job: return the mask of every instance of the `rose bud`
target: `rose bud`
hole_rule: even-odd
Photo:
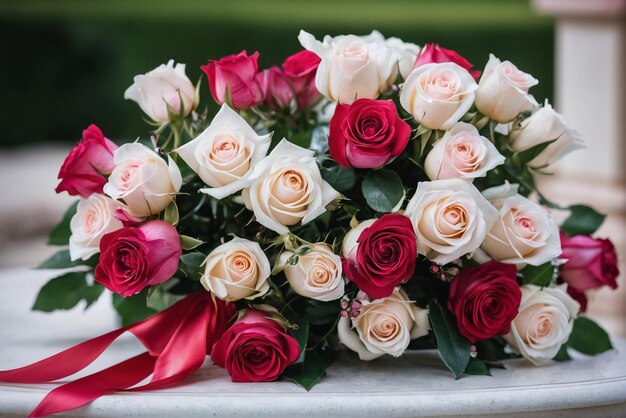
[[[125,297],[138,293],[147,286],[160,284],[173,276],[178,268],[179,258],[182,253],[180,239],[176,229],[168,223],[156,220],[144,224],[138,227],[126,227],[107,234],[102,237],[100,244],[100,258],[95,270],[95,280],[111,291]]]
[[[339,164],[346,167],[365,168],[380,168],[399,155],[407,145],[411,134],[411,127],[398,116],[394,103],[390,100],[380,101],[369,99],[358,99],[350,105],[338,104],[330,123],[330,128],[328,141],[331,157]]]
[[[243,51],[238,54],[224,57],[219,60],[210,60],[209,63],[201,67],[207,76],[211,93],[215,101],[220,105],[226,102],[237,110],[246,109],[260,104],[263,100],[263,92],[257,80],[258,68],[258,51],[248,57],[247,51]]]
[[[513,265],[492,261],[473,267],[463,269],[455,276],[450,285],[450,291],[448,299],[448,307],[456,318],[458,331],[471,342],[475,342],[506,334],[510,331],[510,325],[517,315],[522,293],[516,279],[517,268]]]
[[[414,68],[417,68],[425,64],[451,62],[456,64],[468,71],[473,78],[478,79],[481,73],[480,71],[472,70],[473,66],[468,60],[461,56],[454,50],[444,48],[435,43],[429,43],[424,46],[414,62]]]
[[[114,165],[113,154],[118,147],[103,135],[102,131],[95,125],[90,125],[83,133],[82,140],[72,149],[61,167],[58,177],[61,181],[55,190],[57,194],[66,191],[73,196],[78,195],[85,198],[94,193],[102,193],[107,180],[105,176],[113,171]]]
[[[257,79],[262,90],[265,104],[271,109],[289,108],[295,99],[295,93],[287,78],[281,69],[276,66],[274,66],[258,74]]]
[[[315,85],[315,78],[318,67],[321,60],[315,53],[305,50],[299,52],[290,56],[282,63],[283,73],[291,86],[296,97],[298,108],[303,109],[315,104],[321,96]]]
[[[196,97],[196,89],[185,73],[185,64],[174,64],[174,60],[169,60],[167,65],[163,64],[143,75],[134,76],[134,83],[125,91],[124,98],[136,102],[144,112],[154,121],[160,123],[165,123],[169,121],[171,116],[178,117],[179,115],[186,116],[197,106]]]
[[[292,336],[285,332],[285,328],[276,320],[271,318],[269,313],[247,309],[244,314],[231,326],[215,344],[211,352],[211,358],[218,366],[226,369],[233,382],[263,382],[276,380],[283,372],[285,368],[296,361],[300,355],[300,348],[298,343]]]
[[[364,292],[372,298],[381,298],[391,295],[395,287],[409,279],[414,272],[417,255],[417,247],[415,234],[411,222],[407,217],[397,214],[387,214],[378,219],[372,219],[362,222],[345,236],[342,249],[343,257],[343,268],[345,276],[352,281]]]

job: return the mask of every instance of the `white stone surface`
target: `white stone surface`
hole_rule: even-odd
[[[398,359],[385,358],[372,362],[362,362],[346,354],[328,369],[328,375],[308,393],[294,384],[287,382],[244,384],[231,383],[225,371],[207,362],[201,370],[181,385],[168,389],[139,393],[118,393],[103,397],[85,407],[69,412],[66,416],[112,417],[185,417],[190,416],[251,417],[337,416],[348,417],[478,416],[503,417],[621,417],[626,416],[626,340],[615,340],[618,350],[596,357],[537,368],[524,361],[507,362],[507,370],[493,369],[494,377],[474,376],[454,380],[433,351],[411,353]],[[116,319],[110,307],[108,298],[103,298],[85,313],[79,308],[71,311],[46,314],[29,311],[36,291],[54,272],[17,268],[0,270],[0,369],[17,367],[37,360],[116,327]],[[17,385],[0,383],[0,416],[25,416],[55,384]],[[91,372],[140,352],[140,345],[127,335],[101,358]]]

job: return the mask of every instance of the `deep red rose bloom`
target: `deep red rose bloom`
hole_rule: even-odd
[[[584,292],[591,289],[595,289],[604,286],[608,286],[614,289],[617,288],[617,278],[619,274],[617,255],[614,247],[610,240],[595,238],[585,235],[578,235],[570,237],[561,232],[561,241],[562,253],[560,258],[569,260],[561,268],[560,273],[561,279],[568,284],[568,293],[581,303],[581,310],[586,310],[586,298]]]
[[[411,127],[399,117],[393,101],[389,100],[376,100],[364,98],[355,101],[350,105],[338,104],[330,123],[329,140],[329,148],[332,158],[339,164],[346,167],[365,168],[378,168],[383,166],[402,152],[408,143],[411,132]]]
[[[255,382],[274,381],[281,375],[286,367],[296,361],[300,354],[300,348],[298,342],[290,335],[286,333],[284,327],[276,321],[270,318],[268,313],[255,310],[248,309],[245,314],[232,325],[214,345],[211,354],[211,359],[219,366],[225,368],[230,375],[233,382]]]
[[[110,174],[114,167],[113,153],[118,147],[103,135],[102,131],[95,125],[90,125],[83,133],[82,140],[70,151],[61,168],[58,177],[61,181],[55,190],[58,194],[65,190],[71,195],[78,195],[86,198],[95,193],[102,193],[107,180],[103,175]]]
[[[474,79],[478,79],[481,75],[481,71],[471,70],[474,66],[470,62],[455,51],[441,47],[438,44],[430,43],[424,46],[417,58],[414,67],[415,68],[428,63],[439,63],[452,62],[467,70]]]
[[[241,53],[224,57],[219,60],[211,60],[205,65],[201,67],[207,76],[211,93],[214,99],[219,104],[223,104],[229,97],[233,108],[238,110],[245,109],[258,105],[263,101],[263,93],[258,82],[258,51],[248,57],[246,50]]]
[[[495,261],[491,261],[480,265],[462,270],[451,281],[448,302],[448,308],[456,318],[458,330],[471,342],[475,342],[501,335],[507,334],[510,330],[511,323],[517,315],[521,300],[522,294],[516,279],[516,266]]]
[[[296,96],[298,107],[302,109],[314,104],[321,96],[315,85],[315,78],[318,66],[321,60],[315,53],[307,50],[303,50],[288,57],[282,64],[283,72],[286,78],[289,82]]]
[[[408,280],[414,272],[417,255],[416,235],[409,219],[405,216],[397,214],[386,214],[362,231],[357,239],[358,246],[354,254],[342,259],[343,273],[371,298],[379,299],[391,295],[396,286]]]
[[[147,286],[161,283],[172,277],[178,268],[179,258],[182,252],[180,238],[175,228],[171,225],[162,221],[152,221],[137,227],[126,227],[104,235],[100,243],[100,259],[95,271],[95,280],[111,291],[125,297],[138,293]]]

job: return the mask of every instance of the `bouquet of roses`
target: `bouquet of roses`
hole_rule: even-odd
[[[149,142],[116,143],[106,138],[98,127],[91,125],[60,168],[58,191],[81,197],[51,234],[49,243],[69,246],[44,263],[41,268],[75,268],[43,286],[33,308],[45,311],[71,308],[84,299],[88,307],[107,288],[125,325],[150,317],[128,328],[152,351],[140,326],[160,317],[182,332],[195,317],[182,304],[190,300],[202,311],[200,357],[185,375],[199,368],[206,353],[236,381],[271,381],[283,376],[309,388],[323,375],[335,352],[343,345],[368,361],[384,355],[399,356],[410,348],[435,348],[456,378],[464,374],[485,374],[501,360],[521,355],[536,365],[568,359],[568,347],[590,355],[612,348],[607,333],[585,316],[586,291],[606,285],[615,288],[618,273],[615,251],[609,240],[591,237],[605,217],[587,206],[558,207],[536,189],[536,174],[547,174],[554,162],[582,145],[579,136],[547,102],[540,106],[528,91],[539,81],[510,63],[491,55],[483,71],[476,71],[460,54],[431,43],[422,47],[380,35],[325,37],[322,43],[303,30],[298,38],[305,49],[287,58],[282,65],[259,71],[255,54],[239,53],[203,65],[213,99],[222,106],[215,116],[200,110],[200,82],[195,87],[185,74],[185,65],[170,62],[135,78],[124,97],[137,103],[154,125]],[[572,212],[560,228],[550,216],[551,209]],[[160,375],[156,362],[153,379]]]

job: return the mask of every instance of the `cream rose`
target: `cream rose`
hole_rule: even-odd
[[[199,190],[216,198],[221,199],[242,189],[246,184],[247,178],[255,164],[265,157],[270,145],[271,134],[259,136],[245,121],[241,116],[224,103],[220,110],[211,122],[207,129],[190,142],[176,150],[181,157],[199,176],[210,187]]]
[[[322,179],[313,151],[307,150],[291,143],[284,138],[270,154],[255,166],[250,176],[250,185],[242,193],[246,207],[254,212],[257,222],[281,235],[289,232],[288,226],[300,223],[305,224],[326,211],[325,207],[340,196],[327,182]]]
[[[344,294],[344,281],[342,275],[342,269],[341,258],[332,251],[331,247],[324,243],[317,243],[311,247],[309,251],[302,255],[297,255],[298,259],[296,264],[285,264],[284,271],[286,277],[293,290],[299,295],[322,301],[329,301],[341,298]],[[281,254],[281,261],[286,262],[291,257],[296,256],[296,252],[286,251]]]
[[[128,208],[131,215],[142,217],[157,214],[165,209],[174,199],[182,184],[182,177],[178,167],[170,158],[168,164],[156,153],[140,143],[130,143],[122,146],[115,151],[114,158],[115,166],[104,188],[104,192],[114,199],[123,200]]]
[[[400,103],[403,108],[412,115],[414,119],[426,128],[448,130],[470,109],[474,100],[474,92],[478,86],[467,70],[452,62],[445,63],[433,63],[422,65],[411,72],[401,89],[400,98]]]
[[[204,261],[205,269],[200,281],[203,286],[221,300],[232,301],[243,299],[252,299],[264,295],[269,289],[268,279],[271,272],[269,261],[258,243],[236,237],[234,239],[219,246],[210,253]]]
[[[164,123],[169,121],[168,107],[170,112],[177,116],[182,112],[183,116],[188,115],[197,105],[195,88],[185,73],[185,64],[174,64],[174,60],[170,60],[167,65],[163,64],[148,73],[134,77],[134,83],[124,92],[124,98],[135,101],[146,114],[155,122]]]
[[[418,307],[414,302],[410,301],[403,290],[396,288],[392,294],[388,297],[371,301],[363,300],[359,315],[349,319],[344,317],[340,318],[337,329],[340,342],[350,349],[358,354],[361,360],[369,361],[386,354],[398,357],[403,354],[411,340],[428,334],[430,328],[427,310]]]
[[[349,231],[344,238],[342,245],[342,253],[343,257],[353,262],[356,262],[356,255],[358,248],[358,239],[363,231],[367,228],[371,226],[377,219],[370,219],[364,221],[360,223],[354,228]]]
[[[418,252],[424,255],[430,260],[442,265],[452,261],[479,248],[487,233],[498,217],[498,212],[480,193],[471,183],[460,179],[428,181],[420,182],[414,195],[409,202],[405,214],[410,218],[415,230],[418,242]]]
[[[402,41],[401,39],[394,37],[386,38],[386,44],[391,50],[397,63],[399,71],[403,79],[406,79],[412,71],[418,54],[419,54],[421,49],[418,45],[411,43]]]
[[[488,171],[499,165],[504,163],[505,159],[488,139],[480,135],[478,131],[473,125],[459,121],[437,141],[427,156],[425,162],[425,171],[430,180],[459,178],[470,179],[478,177],[484,177]]]
[[[376,98],[381,92],[386,91],[395,80],[397,73],[397,65],[391,50],[380,33],[376,32],[364,37],[360,37],[353,35],[343,35],[335,37],[325,36],[323,43],[315,39],[313,35],[301,30],[298,39],[304,48],[317,54],[321,60],[316,73],[316,86],[320,93],[333,101],[348,104],[359,98]]]
[[[501,123],[511,122],[519,113],[532,109],[537,103],[533,97],[527,93],[530,88],[539,82],[529,74],[521,71],[509,61],[502,62],[491,53],[490,58],[482,74],[476,94],[475,105],[479,111],[491,119]]]
[[[510,135],[510,144],[512,149],[517,152],[521,152],[543,143],[554,140],[557,140],[546,147],[542,152],[529,162],[529,166],[538,169],[549,166],[569,153],[575,150],[584,148],[583,142],[579,133],[568,125],[560,114],[555,111],[550,104],[546,101],[544,106],[536,109],[531,116],[521,122],[520,126],[515,126]]]
[[[521,287],[522,297],[518,315],[511,324],[511,331],[504,338],[512,348],[535,365],[543,365],[549,363],[556,355],[563,344],[567,342],[573,327],[573,322],[579,311],[579,304],[566,293],[566,284],[555,288],[544,288],[534,285],[525,285]]]
[[[117,230],[123,227],[122,222],[115,217],[116,210],[124,207],[121,203],[101,194],[94,193],[87,198],[79,201],[76,213],[70,220],[70,225],[71,235],[69,241],[69,245],[70,257],[72,261],[80,259],[86,260],[93,255],[99,252],[99,247],[100,241],[103,235]]]
[[[517,193],[518,185],[513,185],[507,184],[485,190],[483,194],[499,212],[498,219],[490,230],[481,248],[493,259],[510,264],[523,264],[540,265],[553,259],[561,254],[561,248],[558,227],[544,208]]]

